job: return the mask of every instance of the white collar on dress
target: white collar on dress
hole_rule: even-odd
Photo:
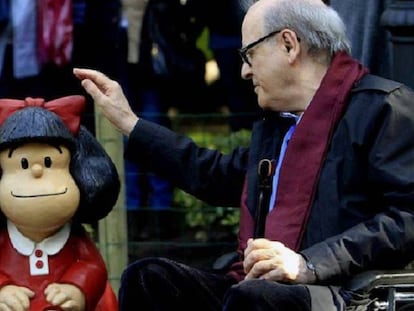
[[[70,232],[70,224],[68,223],[63,226],[57,233],[45,239],[39,243],[37,243],[22,235],[15,225],[11,221],[7,220],[7,226],[8,232],[11,242],[13,246],[20,254],[28,256],[32,254],[35,249],[37,245],[41,245],[41,248],[49,255],[53,255],[59,252],[63,247],[66,243],[69,238]]]

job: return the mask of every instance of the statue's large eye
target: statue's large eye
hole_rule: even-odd
[[[52,161],[50,157],[45,157],[44,160],[44,164],[46,168],[50,168],[52,164]]]
[[[27,159],[28,158],[22,158],[21,161],[21,166],[23,169],[27,169],[29,167],[29,163]]]

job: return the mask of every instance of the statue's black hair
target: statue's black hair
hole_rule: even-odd
[[[17,147],[30,142],[39,142],[54,145],[64,145],[70,150],[71,154],[70,172],[80,191],[80,204],[72,221],[82,223],[93,223],[107,215],[112,209],[119,195],[120,185],[119,177],[115,166],[110,157],[96,139],[85,127],[81,126],[78,134],[74,136],[57,114],[40,107],[27,107],[16,112],[6,119],[0,129],[0,150]]]

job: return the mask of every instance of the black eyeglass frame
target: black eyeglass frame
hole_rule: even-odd
[[[273,31],[266,35],[247,45],[246,46],[239,49],[238,50],[240,56],[243,62],[251,66],[251,64],[247,56],[247,52],[252,48],[260,43],[277,34],[281,32],[283,29],[279,30],[277,30]]]

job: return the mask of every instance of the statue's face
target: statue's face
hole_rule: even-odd
[[[27,143],[15,149],[7,149],[0,152],[0,165],[3,171],[0,181],[0,208],[7,218],[14,223],[21,233],[32,239],[44,238],[54,233],[72,218],[78,207],[80,198],[79,190],[69,171],[70,159],[70,152],[65,146],[56,147],[42,143]]]

